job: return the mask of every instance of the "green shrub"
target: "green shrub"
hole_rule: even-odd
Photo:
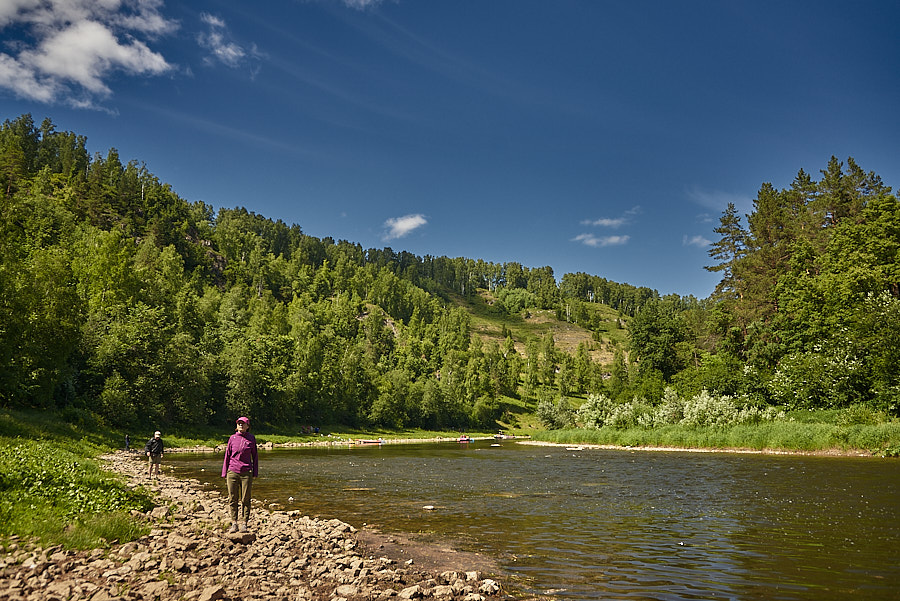
[[[549,399],[544,399],[539,402],[536,409],[536,416],[543,426],[549,429],[560,429],[570,427],[574,424],[574,414],[569,403],[564,397],[559,397],[555,403]]]
[[[131,540],[143,528],[130,519],[130,510],[146,511],[153,505],[149,497],[144,491],[129,489],[115,476],[101,470],[94,461],[58,445],[42,441],[13,441],[0,443],[0,535],[24,535],[78,547],[94,544],[101,539]]]
[[[832,345],[828,348],[817,348],[808,352],[794,353],[785,357],[781,362],[777,371],[769,383],[769,392],[775,401],[790,408],[807,408],[844,407],[860,401],[866,396],[868,385],[864,377],[865,364],[849,350],[847,346]]]
[[[859,404],[854,404],[839,411],[835,421],[836,424],[845,426],[863,424],[876,424],[888,421],[887,415],[880,411],[878,411],[867,405]]]

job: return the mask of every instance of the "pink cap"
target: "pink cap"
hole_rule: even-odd
[[[236,419],[237,422],[243,422],[247,424],[248,426],[250,423],[250,422],[249,418],[243,416]]]

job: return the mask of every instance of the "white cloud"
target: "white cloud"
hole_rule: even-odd
[[[0,0],[0,32],[4,32],[6,52],[0,52],[0,86],[23,98],[47,103],[64,102],[74,106],[94,106],[95,100],[107,97],[112,93],[105,80],[112,73],[118,71],[133,75],[159,75],[173,68],[161,54],[151,50],[145,41],[137,38],[139,34],[151,37],[173,32],[179,25],[161,15],[162,1],[156,0]],[[14,28],[18,37],[7,37],[6,28]]]
[[[144,43],[134,40],[126,45],[120,44],[111,31],[99,22],[81,21],[47,38],[36,52],[24,52],[19,56],[25,63],[33,66],[48,77],[75,82],[90,92],[102,96],[108,96],[111,91],[103,80],[104,75],[116,67],[135,74],[149,73],[158,74],[165,72],[170,67],[161,55],[152,52]]]
[[[163,0],[136,0],[135,4],[140,8],[133,14],[117,14],[116,23],[125,29],[138,31],[154,35],[161,35],[172,31],[175,25],[174,21],[166,20],[160,12],[163,6]],[[117,6],[120,2],[111,2],[111,6]]]
[[[612,218],[603,218],[583,220],[581,225],[616,229],[629,224],[632,222],[632,217],[642,213],[641,207],[636,205],[623,213],[622,217]],[[627,235],[597,236],[591,233],[582,233],[571,240],[573,241],[580,242],[587,246],[594,247],[598,247],[615,246],[627,244],[631,237]]]
[[[224,20],[207,13],[201,13],[201,21],[209,27],[207,32],[198,34],[197,39],[199,45],[210,52],[211,56],[205,60],[210,64],[217,61],[232,68],[239,66],[247,55],[246,51],[238,44],[226,38],[229,34]]]
[[[601,236],[599,237],[589,233],[585,233],[579,235],[572,239],[574,241],[581,242],[587,246],[596,247],[616,246],[626,244],[631,237],[627,235],[607,236]]]
[[[344,0],[344,4],[349,7],[354,8],[359,10],[363,10],[380,4],[382,0]]]
[[[407,235],[416,229],[427,224],[427,219],[421,214],[411,214],[402,217],[392,218],[386,220],[384,224],[386,231],[384,238],[386,240],[401,238]]]
[[[582,225],[598,227],[617,228],[630,223],[633,216],[638,215],[643,212],[641,206],[635,206],[623,213],[622,217],[611,218],[586,219],[581,222]]]
[[[695,246],[700,248],[704,248],[710,245],[712,242],[701,235],[697,235],[690,237],[684,234],[683,239],[683,246]]]
[[[601,218],[594,220],[582,220],[582,225],[617,228],[625,224],[628,221],[623,217],[618,218]]]
[[[215,29],[220,28],[225,28],[226,25],[224,20],[220,18],[205,12],[200,15],[201,21],[206,24]]]
[[[208,13],[201,13],[200,19],[207,27],[207,31],[197,34],[197,43],[210,53],[203,61],[208,65],[219,63],[231,68],[237,68],[249,62],[251,66],[250,70],[251,78],[255,77],[259,70],[255,60],[265,57],[264,53],[260,52],[254,43],[247,48],[233,41],[231,34],[225,21],[221,18]]]
[[[36,73],[15,59],[5,54],[0,53],[0,87],[14,91],[18,96],[45,103],[51,103],[57,96],[61,84],[49,79],[38,80]]]

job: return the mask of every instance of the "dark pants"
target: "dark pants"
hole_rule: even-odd
[[[231,518],[233,522],[237,522],[239,515],[239,505],[242,510],[240,513],[241,521],[245,523],[249,521],[250,512],[252,481],[252,473],[239,474],[231,471],[227,471],[226,481],[230,504],[231,514]]]

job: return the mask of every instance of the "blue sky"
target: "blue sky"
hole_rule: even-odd
[[[662,292],[707,297],[718,277],[705,271],[709,241],[728,201],[747,214],[762,182],[786,188],[801,167],[817,178],[831,156],[851,157],[895,188],[900,186],[900,35],[900,2],[734,1],[274,0],[259,2],[228,0],[0,0],[0,119],[31,113],[37,122],[50,116],[59,129],[86,135],[91,153],[116,148],[124,161],[138,159],[186,200],[249,210],[299,226],[308,234],[415,253],[552,267],[556,275],[581,271]]]

